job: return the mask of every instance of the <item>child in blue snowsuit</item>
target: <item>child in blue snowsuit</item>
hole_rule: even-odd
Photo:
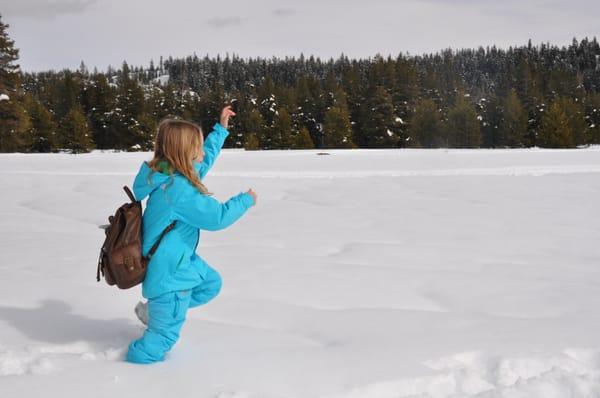
[[[141,338],[134,341],[129,345],[126,360],[135,363],[151,363],[164,360],[165,355],[177,341],[188,309],[205,304],[216,296],[221,288],[221,276],[196,253],[201,229],[212,231],[224,229],[240,218],[256,201],[256,195],[251,189],[240,193],[223,203],[213,198],[201,181],[213,164],[229,133],[227,129],[229,117],[236,114],[228,106],[222,110],[220,123],[216,123],[204,143],[201,127],[183,120],[165,119],[159,125],[155,143],[154,158],[149,162],[144,162],[134,180],[133,191],[137,201],[148,197],[143,216],[142,251],[145,256],[167,226],[176,220],[175,227],[164,236],[148,265],[147,273],[142,285],[142,296],[147,299],[147,328]]]

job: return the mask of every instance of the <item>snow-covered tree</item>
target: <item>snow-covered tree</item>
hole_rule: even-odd
[[[16,62],[19,57],[19,51],[14,45],[14,41],[10,39],[7,30],[9,25],[3,23],[0,15],[0,152],[10,152],[26,150],[27,143],[26,134],[30,124],[29,119],[20,101],[21,94],[20,89],[20,71],[19,66]]]

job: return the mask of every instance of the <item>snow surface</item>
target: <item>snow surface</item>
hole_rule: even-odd
[[[153,82],[161,85],[165,85],[169,82],[170,78],[170,75],[168,74],[163,74],[165,75],[161,75],[153,79]]]
[[[225,150],[204,182],[220,201],[251,187],[258,193],[258,203],[242,220],[222,232],[203,232],[198,252],[223,275],[223,292],[210,304],[191,310],[179,341],[165,362],[145,367],[122,362],[125,346],[144,330],[132,311],[139,298],[140,288],[122,291],[95,281],[97,257],[108,215],[127,200],[122,185],[131,185],[134,174],[151,153],[119,153],[96,151],[90,154],[0,154],[0,182],[2,186],[0,245],[0,397],[103,397],[108,396],[253,398],[258,397],[326,397],[330,398],[443,397],[600,397],[600,206],[600,147],[574,150],[328,150],[329,156],[316,156],[320,151],[261,151]]]
[[[4,94],[0,94],[0,101],[1,101],[8,100],[6,101],[10,100],[10,97],[6,94],[2,93]]]

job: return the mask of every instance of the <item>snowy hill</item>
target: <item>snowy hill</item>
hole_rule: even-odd
[[[105,397],[111,395],[154,397],[353,397],[368,398],[405,397],[600,397],[600,249],[600,147],[575,150],[335,150],[323,157],[316,151],[261,151],[224,150],[204,182],[220,201],[251,187],[258,193],[258,203],[243,219],[222,232],[202,232],[198,253],[223,275],[223,291],[213,302],[190,311],[180,339],[165,362],[149,366],[132,365],[121,360],[127,344],[144,330],[132,311],[141,289],[119,291],[95,280],[97,256],[104,234],[98,227],[127,198],[121,186],[130,185],[142,161],[150,158],[150,153],[32,154],[0,154],[2,194],[0,242],[0,397]]]

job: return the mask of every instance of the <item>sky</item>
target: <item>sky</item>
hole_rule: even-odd
[[[102,71],[110,65],[118,67],[125,61],[132,65],[147,66],[152,58],[156,64],[160,57],[181,57],[192,55],[215,57],[235,54],[243,58],[313,55],[324,60],[343,54],[351,58],[369,58],[377,54],[397,56],[400,52],[414,55],[434,52],[447,48],[474,48],[494,45],[504,48],[526,44],[530,38],[534,44],[547,43],[566,46],[575,38],[600,36],[600,0],[502,0],[305,0],[301,1],[281,0],[230,0],[226,2],[212,1],[171,0],[167,2],[154,0],[0,0],[0,14],[4,23],[9,24],[8,33],[20,50],[19,63],[23,71],[38,71],[67,68],[76,69],[83,60],[90,70],[95,67]]]

